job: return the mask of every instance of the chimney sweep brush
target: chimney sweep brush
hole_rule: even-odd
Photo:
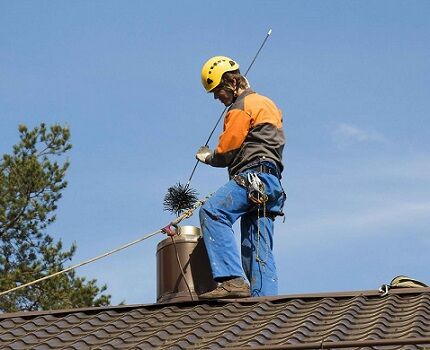
[[[198,193],[193,189],[189,188],[189,184],[183,186],[179,181],[176,185],[169,188],[167,193],[164,198],[164,210],[174,213],[178,216],[184,211],[192,208],[198,199]]]
[[[163,204],[164,206],[164,210],[174,213],[178,216],[184,211],[192,208],[197,201],[198,200],[197,196],[198,194],[195,190],[190,188],[190,183],[196,169],[200,161],[197,161],[192,171],[187,184],[183,185],[179,182],[175,185],[169,188],[167,194],[165,195]],[[244,76],[246,77],[250,69],[254,63],[258,55],[268,39],[272,32],[271,28],[266,35],[266,36],[245,73]],[[204,146],[207,146],[212,136],[228,107],[225,107],[223,111],[219,117],[206,142]]]

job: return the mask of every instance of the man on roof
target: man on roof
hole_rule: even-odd
[[[276,295],[278,291],[278,278],[273,252],[274,220],[276,216],[283,215],[282,210],[286,197],[280,181],[283,168],[282,155],[285,142],[281,112],[270,99],[255,92],[251,89],[248,81],[240,72],[238,63],[229,57],[217,56],[208,60],[204,65],[201,72],[202,83],[206,91],[213,94],[214,98],[229,107],[224,119],[224,125],[217,147],[213,151],[207,146],[200,147],[195,157],[203,163],[216,167],[227,167],[230,181],[216,191],[200,209],[200,223],[214,279],[218,284],[218,288],[198,296],[205,299],[233,298]],[[237,247],[232,226],[240,218],[241,228],[241,249]]]

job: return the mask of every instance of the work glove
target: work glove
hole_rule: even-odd
[[[196,159],[204,163],[206,163],[206,161],[207,157],[211,155],[212,152],[208,146],[203,146],[201,147],[200,147],[196,154]]]

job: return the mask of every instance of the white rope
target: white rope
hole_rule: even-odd
[[[0,293],[0,296],[2,296],[17,290],[33,285],[37,283],[51,278],[70,271],[108,256],[125,249],[129,247],[145,240],[157,234],[162,232],[162,228],[156,231],[119,247],[110,251],[90,259],[57,272],[43,277],[33,281],[13,288]]]
[[[43,277],[33,281],[13,288],[2,292],[0,292],[0,297],[7,294],[29,286],[33,285],[37,283],[51,278],[70,271],[108,256],[125,249],[131,246],[141,242],[157,234],[165,231],[165,229],[171,226],[175,226],[185,219],[191,217],[195,209],[196,209],[204,203],[210,195],[203,199],[198,201],[194,204],[192,208],[186,211],[181,215],[164,228],[155,231],[142,237],[121,246],[110,251],[90,259],[57,272]]]

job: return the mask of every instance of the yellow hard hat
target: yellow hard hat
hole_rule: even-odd
[[[210,92],[216,87],[220,84],[222,76],[225,72],[234,71],[239,69],[239,64],[231,58],[224,56],[216,56],[209,59],[203,66],[201,73],[201,77],[202,83],[207,92]]]

